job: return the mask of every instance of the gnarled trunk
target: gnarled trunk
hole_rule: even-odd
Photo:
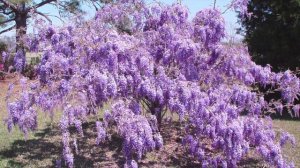
[[[27,21],[26,23],[27,17],[27,13],[16,13],[16,51],[18,51],[20,49],[24,50],[24,40],[23,40],[26,34],[27,28]]]
[[[24,43],[23,39],[26,34],[27,26],[27,16],[28,14],[25,7],[25,3],[22,3],[19,7],[19,9],[17,13],[15,13],[16,15],[15,19],[16,23],[16,44],[17,42],[16,51],[18,51],[20,49],[24,50]]]
[[[26,62],[26,54],[24,40],[27,30],[27,24],[28,12],[27,12],[25,7],[25,3],[23,3],[19,6],[18,10],[19,11],[15,13],[16,31],[16,59],[22,60],[22,66],[19,70],[22,72],[24,69]]]

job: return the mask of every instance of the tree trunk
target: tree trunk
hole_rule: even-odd
[[[17,13],[16,16],[16,51],[18,51],[18,49],[22,49],[23,51],[24,47],[24,42],[23,38],[25,37],[27,29],[27,21],[26,23],[27,17],[27,13]]]
[[[24,40],[27,30],[27,20],[28,14],[25,7],[25,3],[23,3],[19,6],[18,10],[19,11],[15,13],[16,31],[16,53],[20,52],[20,50],[23,54],[22,55],[23,58],[18,58],[24,60],[24,63],[25,65],[26,58],[26,54],[24,42],[25,38]]]
[[[160,103],[155,102],[153,103],[151,103],[151,107],[150,110],[152,115],[155,115],[158,123],[158,128],[160,131],[162,120],[162,107],[158,104]]]

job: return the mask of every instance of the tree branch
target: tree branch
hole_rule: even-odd
[[[0,2],[1,2],[7,7],[16,12],[17,10],[17,6],[10,2],[6,0],[0,0]]]
[[[54,17],[58,19],[63,23],[65,23],[65,21],[59,17],[55,15],[49,15],[49,14],[46,16],[53,17]]]
[[[9,19],[2,22],[0,22],[0,25],[8,23],[15,20],[15,18],[11,18],[13,19]]]
[[[65,5],[61,3],[58,3],[58,5],[64,9],[69,10],[70,8],[70,6],[69,5]],[[71,14],[77,14],[75,12],[69,11]]]
[[[15,12],[12,11],[12,10],[8,12],[4,11],[0,12],[1,13],[3,13],[5,15],[9,15]]]
[[[13,30],[16,26],[16,25],[13,26],[0,32],[0,34],[2,34],[9,31]]]
[[[8,9],[5,5],[1,5],[3,6],[0,6],[0,8],[2,11],[0,13],[3,13],[5,15],[9,15],[13,13],[13,11],[12,10],[6,11]]]
[[[215,9],[216,5],[216,0],[214,0],[214,4],[213,8]]]
[[[37,11],[34,12],[42,16],[52,24],[52,21],[47,15]]]
[[[98,10],[98,8],[94,2],[95,1],[91,1],[92,6],[94,7],[97,12]]]
[[[231,4],[221,13],[224,14],[228,11],[228,10],[232,8],[233,4],[233,2],[231,2]]]
[[[28,11],[34,8],[36,9],[43,6],[52,2],[56,1],[58,0],[45,0],[36,5],[29,8],[28,7]]]

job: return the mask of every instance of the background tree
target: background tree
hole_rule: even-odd
[[[277,71],[281,69],[296,69],[300,64],[300,0],[273,0],[271,1],[251,0],[248,6],[248,12],[251,12],[253,17],[251,17],[244,19],[240,16],[239,17],[242,24],[242,28],[240,29],[240,33],[244,33],[245,37],[245,42],[248,44],[249,50],[255,61],[259,64],[264,65],[269,64]]]
[[[88,3],[93,6],[94,6],[97,11],[101,5],[103,0],[91,0],[87,1],[81,0],[63,0],[59,1],[55,0],[44,0],[40,1],[36,0],[0,0],[0,25],[3,29],[0,34],[16,29],[16,51],[18,51],[22,54],[18,54],[23,58],[21,60],[25,61],[25,53],[24,44],[22,40],[24,36],[27,32],[28,19],[32,17],[35,14],[39,15],[43,17],[50,22],[52,22],[48,14],[38,10],[42,7],[46,5],[52,5],[56,6],[62,16],[68,16],[71,14],[80,14],[84,11],[80,9],[83,3]],[[105,0],[103,3],[110,2]]]

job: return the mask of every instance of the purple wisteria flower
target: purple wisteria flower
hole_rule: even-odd
[[[16,53],[15,57],[14,58],[14,65],[17,71],[19,72],[23,71],[23,70],[25,67],[26,62],[26,58],[25,53],[23,49],[19,49]]]
[[[8,60],[9,54],[7,52],[3,51],[2,54],[2,61],[3,63],[6,62],[7,58]]]

